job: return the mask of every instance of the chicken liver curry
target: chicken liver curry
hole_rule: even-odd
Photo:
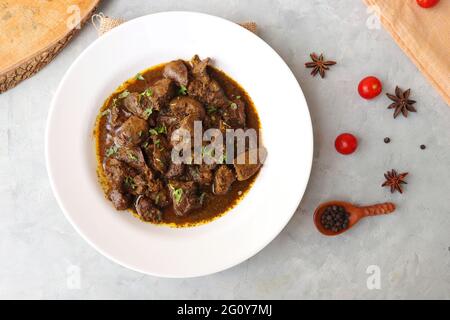
[[[186,226],[207,222],[223,214],[238,202],[250,188],[257,176],[262,164],[260,160],[255,164],[238,164],[233,158],[231,162],[225,161],[226,157],[212,163],[176,163],[172,160],[171,152],[174,147],[171,137],[174,131],[181,128],[191,132],[195,121],[200,122],[203,130],[216,128],[225,133],[226,129],[254,129],[259,132],[260,122],[253,102],[243,88],[223,72],[211,65],[209,58],[202,60],[196,55],[190,61],[178,60],[156,66],[138,74],[121,85],[105,102],[98,115],[94,132],[98,164],[98,176],[106,196],[117,210],[128,210],[140,219],[147,222],[177,226]],[[263,148],[258,141],[259,151]],[[249,152],[248,146],[245,152]]]

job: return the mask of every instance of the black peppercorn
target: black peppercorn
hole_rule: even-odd
[[[426,146],[422,144],[420,147],[422,150],[426,149]]]
[[[321,217],[321,223],[325,229],[330,230],[334,232],[338,232],[344,229],[348,228],[349,222],[349,214],[346,212],[344,207],[340,206],[333,205],[325,208],[323,213]]]
[[[388,143],[390,143],[391,139],[389,137],[385,137],[387,138],[384,138],[384,142],[387,144]]]

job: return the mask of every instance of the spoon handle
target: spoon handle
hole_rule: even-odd
[[[378,204],[370,206],[362,207],[361,208],[364,215],[365,216],[374,216],[379,215],[388,214],[396,210],[395,204],[388,202],[386,203]]]

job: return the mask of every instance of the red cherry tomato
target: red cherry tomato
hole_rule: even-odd
[[[430,8],[435,6],[441,0],[417,0],[417,4],[420,6],[424,8]]]
[[[382,85],[381,81],[377,78],[373,76],[369,76],[361,80],[358,87],[358,91],[361,97],[365,99],[372,99],[379,95],[382,91]]]
[[[335,141],[335,147],[338,152],[345,155],[351,154],[357,149],[358,143],[357,138],[353,135],[349,133],[343,133],[338,136]]]

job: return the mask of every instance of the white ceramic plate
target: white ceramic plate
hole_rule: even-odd
[[[76,59],[62,80],[52,102],[47,125],[46,142],[47,167],[55,196],[66,216],[79,233],[95,248],[113,261],[137,271],[163,277],[191,277],[209,274],[229,268],[253,256],[275,238],[288,222],[298,206],[308,181],[312,160],[313,143],[311,121],[303,94],[293,74],[277,53],[258,37],[238,25],[218,17],[189,12],[165,12],[145,16],[128,22],[114,29],[94,42]],[[178,58],[188,59],[196,53],[202,58],[211,57],[217,67],[223,70],[242,85],[253,99],[261,119],[264,143],[268,151],[268,157],[254,185],[244,199],[232,210],[219,219],[201,226],[179,229],[142,223],[127,212],[117,212],[105,198],[96,177],[96,164],[92,131],[97,113],[106,98],[124,81],[147,67]]]

